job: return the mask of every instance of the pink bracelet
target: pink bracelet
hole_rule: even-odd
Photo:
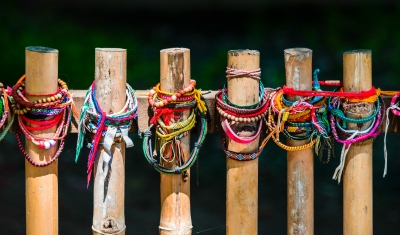
[[[397,99],[398,98],[400,93],[396,94],[396,95],[392,97],[391,101],[390,106],[394,106],[395,103]],[[393,108],[392,107],[391,112],[395,115],[400,116],[400,111]]]
[[[240,137],[234,133],[229,124],[227,120],[227,119],[221,117],[221,125],[228,138],[236,142],[243,144],[247,144],[255,140],[259,135],[261,131],[262,127],[262,118],[260,121],[257,133],[254,136],[250,137]]]
[[[348,140],[343,140],[339,139],[335,126],[335,119],[333,115],[331,115],[330,120],[330,121],[332,128],[332,132],[337,142],[344,144],[345,144],[346,147],[344,148],[348,149],[351,144],[365,140],[369,138],[378,136],[380,133],[379,129],[377,132],[377,130],[380,124],[381,118],[381,113],[382,109],[380,109],[377,115],[377,119],[373,127],[370,131],[369,133],[359,136],[355,137],[354,139]]]

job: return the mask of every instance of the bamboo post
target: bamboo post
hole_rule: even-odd
[[[58,160],[46,167],[35,167],[25,160],[25,176],[26,198],[26,234],[30,235],[49,234],[58,234]],[[57,92],[58,86],[57,77],[58,79],[58,50],[45,47],[27,47],[25,50],[26,92],[33,95],[50,94]],[[29,140],[25,138],[25,148],[28,155],[37,163],[47,163],[57,151],[57,145],[47,149],[41,149]],[[33,131],[37,136],[50,137],[54,135],[55,127],[50,129],[42,131]],[[28,97],[29,101],[33,101],[44,97],[39,96]]]
[[[256,235],[258,231],[258,158],[250,161],[238,161],[227,157],[227,183],[226,206],[226,235]],[[259,81],[248,77],[239,77],[237,78],[231,78],[227,80],[228,98],[234,103],[240,105],[249,105],[257,103],[259,98]],[[258,51],[254,50],[232,50],[228,52],[228,67],[240,70],[250,71],[255,70],[260,68],[260,55]],[[240,144],[227,138],[227,146],[229,150],[237,152],[246,153],[257,151],[259,144],[259,136],[254,141],[248,144]]]
[[[161,212],[159,229],[160,235],[188,235],[192,234],[192,224],[190,210],[190,172],[188,169],[187,176],[180,174],[168,175],[160,173],[160,186],[161,208]],[[160,50],[160,84],[161,90],[169,92],[177,92],[188,86],[190,81],[190,50],[185,48],[172,48]],[[181,139],[180,141],[184,151],[184,156],[190,156],[190,135]],[[175,113],[174,116],[181,116],[170,122],[177,121],[184,121],[189,115],[191,111],[186,111],[182,113]],[[167,167],[175,167],[177,162],[164,165]]]
[[[99,145],[98,156],[94,165],[94,205],[92,230],[94,235],[112,234],[115,235],[124,235],[126,230],[124,212],[124,197],[125,175],[125,143],[123,142],[112,146],[111,150],[112,154],[111,165],[107,171],[106,155],[102,145]],[[126,68],[127,54],[126,49],[110,48],[96,48],[95,53],[95,69],[96,95],[99,105],[103,111],[109,114],[117,112],[123,108],[126,101]]]
[[[49,235],[58,234],[58,160],[46,167],[36,167],[25,161],[26,204],[26,235]],[[27,47],[25,51],[26,65],[26,90],[28,94],[38,95],[43,94],[51,94],[57,92],[58,86],[58,50],[44,47]],[[57,145],[51,147],[47,150],[39,148],[29,140],[25,138],[25,146],[27,154],[37,163],[47,163],[57,151]],[[42,131],[34,131],[33,133],[39,136],[50,137],[54,135],[55,127],[50,129]],[[36,96],[32,97],[26,97],[31,101],[46,97]]]
[[[343,234],[348,235],[368,235],[373,233],[372,194],[372,143],[364,146],[351,146],[346,158],[344,169],[343,184]],[[371,89],[372,85],[372,52],[369,50],[354,50],[343,53],[343,84],[344,91],[353,92],[358,92]],[[357,118],[361,118],[371,116],[374,110],[373,103],[365,109],[352,108],[347,111],[348,117]],[[367,129],[370,123],[365,124],[360,128],[357,124],[351,123],[347,123],[347,129]]]
[[[314,235],[314,171],[313,150],[310,148],[305,150],[288,152],[287,157],[287,230],[287,235]],[[312,50],[305,48],[293,48],[284,50],[285,65],[286,73],[286,86],[298,90],[312,90]],[[297,141],[293,141],[288,138],[288,146],[300,146],[308,143],[310,140]],[[288,97],[288,99],[294,101],[298,97]]]

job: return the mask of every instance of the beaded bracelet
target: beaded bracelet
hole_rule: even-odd
[[[49,97],[37,100],[34,102],[29,101],[28,99],[24,97],[24,93],[25,93],[24,89],[25,85],[24,80],[26,77],[26,75],[23,75],[13,87],[12,90],[12,95],[15,101],[20,105],[26,107],[20,110],[24,113],[16,112],[18,114],[28,113],[26,112],[30,110],[26,108],[38,108],[55,107],[57,104],[61,103],[65,96],[67,95],[68,87],[65,82],[60,79],[58,79],[58,92],[55,94],[49,95]],[[47,95],[42,95],[45,96]]]
[[[264,108],[269,106],[270,96],[272,92],[273,94],[276,90],[275,89],[265,88],[264,91],[264,95],[256,108],[238,108],[230,105],[225,102],[222,98],[222,91],[217,92],[215,96],[215,98],[216,106],[219,107],[226,112],[228,112],[236,114],[236,116],[243,115],[252,114],[260,112],[260,110],[264,109]]]
[[[21,132],[22,131],[18,130],[16,132],[16,137],[17,143],[21,152],[22,152],[26,160],[31,164],[36,167],[45,167],[49,165],[58,159],[64,147],[64,144],[65,142],[63,138],[60,142],[60,146],[59,144],[58,149],[54,156],[47,162],[43,163],[38,163],[33,160],[26,152],[22,143],[21,138]]]

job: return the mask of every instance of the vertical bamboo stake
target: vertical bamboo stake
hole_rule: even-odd
[[[92,231],[94,235],[107,234],[120,235],[124,235],[126,230],[124,212],[124,197],[125,175],[125,143],[114,145],[111,149],[112,155],[111,166],[106,172],[106,163],[103,159],[105,152],[102,145],[99,146],[98,155],[94,167],[94,207]],[[114,113],[120,111],[123,107],[126,101],[126,68],[127,54],[126,49],[110,48],[96,48],[95,53],[95,69],[96,95],[98,103],[102,110],[108,114]]]
[[[343,184],[344,189],[343,201],[344,205],[343,212],[343,234],[348,235],[368,235],[373,233],[372,194],[372,143],[364,146],[351,146],[346,158],[344,169]],[[372,88],[372,67],[371,62],[373,53],[369,50],[355,50],[353,51],[348,51],[343,54],[343,73],[344,91],[357,92],[368,90]],[[348,117],[359,118],[370,116],[374,110],[373,104],[366,109],[352,109],[348,110]],[[355,123],[348,123],[348,129],[366,129],[371,124],[367,123],[360,128]]]
[[[188,235],[192,234],[192,224],[190,210],[190,172],[188,169],[187,173],[187,177],[185,177],[181,174],[167,175],[161,173],[160,191],[161,201],[161,213],[159,229],[160,235]],[[169,92],[176,92],[188,86],[190,81],[190,50],[185,48],[172,48],[168,49],[160,50],[160,84],[161,90]],[[188,136],[181,139],[181,143],[185,157],[190,155],[190,133]],[[184,121],[188,116],[191,111],[186,111],[182,113],[175,113],[174,116],[177,115],[181,117],[170,121]],[[176,167],[176,162],[174,163],[166,164],[167,167]]]
[[[227,157],[227,183],[226,206],[226,235],[256,235],[258,231],[258,158],[250,161],[238,161]],[[259,99],[259,81],[248,77],[241,77],[239,78],[231,78],[227,80],[228,98],[234,103],[240,105],[249,105],[257,103]],[[232,50],[228,52],[228,67],[240,70],[249,71],[259,69],[260,65],[260,55],[258,51],[254,50]],[[227,138],[228,149],[236,152],[247,153],[257,151],[259,144],[259,136],[254,141],[248,144],[240,144]]]
[[[26,202],[26,235],[49,235],[58,234],[58,160],[46,167],[36,167],[25,161]],[[28,94],[38,95],[43,94],[51,94],[57,92],[58,86],[58,50],[44,47],[26,47],[26,90]],[[50,160],[57,150],[57,145],[47,150],[39,148],[29,140],[25,139],[25,146],[27,154],[37,163],[45,163]],[[42,131],[33,131],[37,136],[50,137],[54,135],[55,127],[50,129]],[[43,97],[28,97],[29,101],[33,101]]]
[[[289,152],[287,154],[287,216],[288,220],[287,231],[287,235],[314,235],[314,171],[313,150],[310,148],[305,150]],[[312,50],[305,48],[293,48],[284,50],[286,77],[286,86],[298,90],[312,90]],[[309,142],[309,140],[299,141],[291,141],[288,137],[287,141],[289,146],[300,146]],[[289,97],[290,100],[296,100],[297,97]]]

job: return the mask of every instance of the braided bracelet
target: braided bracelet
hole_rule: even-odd
[[[263,150],[268,141],[271,137],[274,134],[271,132],[264,138],[261,144],[257,150],[257,151],[249,153],[241,153],[233,151],[227,149],[226,144],[226,137],[225,135],[221,135],[221,140],[220,138],[221,144],[221,146],[227,157],[235,160],[242,161],[248,161],[256,159],[261,153]]]
[[[346,117],[342,111],[340,109],[340,105],[339,98],[337,97],[334,99],[333,100],[331,96],[328,101],[328,111],[330,111],[332,115],[336,117],[341,119],[346,122],[350,122],[360,124],[365,123],[370,121],[375,117],[377,116],[378,112],[380,109],[380,99],[377,99],[376,102],[376,107],[373,114],[371,116],[364,118],[358,119],[350,118]],[[335,104],[336,102],[336,106]]]

